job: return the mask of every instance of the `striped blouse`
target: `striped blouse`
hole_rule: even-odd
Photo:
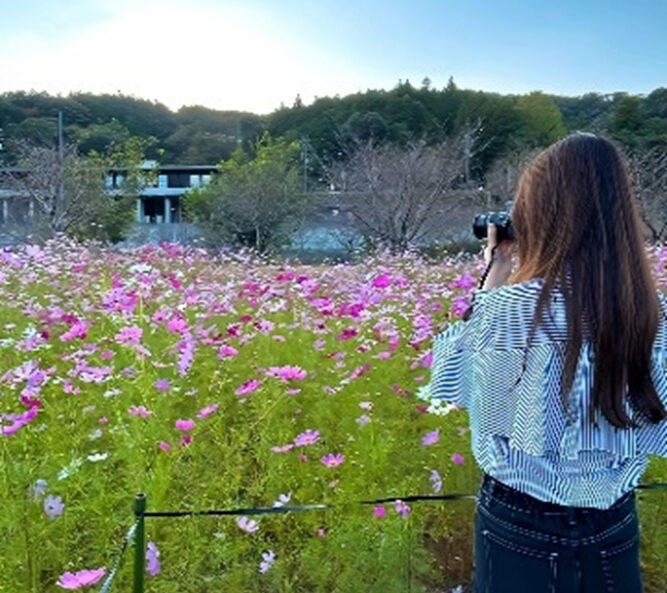
[[[597,428],[591,422],[588,405],[594,379],[594,362],[592,348],[586,341],[582,346],[569,401],[572,412],[568,418],[560,402],[560,381],[567,342],[567,327],[563,295],[556,288],[551,299],[550,313],[538,328],[529,349],[524,377],[514,386],[521,372],[530,327],[543,281],[538,278],[523,283],[475,292],[475,308],[469,320],[456,322],[434,338],[430,385],[431,397],[454,403],[468,410],[474,456],[481,469],[501,482],[541,500],[568,506],[607,508],[638,484],[648,464],[648,454],[667,456],[667,421],[623,430],[614,428],[600,413]],[[667,406],[667,329],[663,316],[653,346],[651,375],[659,395]],[[659,292],[660,305],[667,313],[667,298]],[[626,410],[631,416],[631,409],[626,401]]]

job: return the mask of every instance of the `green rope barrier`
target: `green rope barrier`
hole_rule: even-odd
[[[100,593],[108,593],[122,563],[123,556],[130,540],[134,538],[137,522],[135,522],[130,528],[124,537],[119,551],[113,566],[103,584],[100,590]]]

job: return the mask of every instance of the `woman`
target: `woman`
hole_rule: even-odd
[[[604,138],[578,132],[539,153],[522,174],[511,216],[514,239],[496,244],[497,228],[490,224],[485,259],[490,266],[483,287],[475,293],[471,314],[435,338],[431,385],[432,396],[454,402],[469,410],[474,457],[485,474],[476,502],[474,556],[474,592],[483,593],[640,592],[639,535],[634,490],[648,464],[648,454],[667,456],[667,324],[667,300],[657,289],[650,270],[626,166],[614,145]],[[519,263],[512,273],[514,251]]]

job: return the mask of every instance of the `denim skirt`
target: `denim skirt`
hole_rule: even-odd
[[[563,506],[542,501],[509,487],[485,474],[476,502],[473,585],[473,593],[642,593],[642,582],[639,560],[639,528],[634,491],[627,493],[608,509]]]

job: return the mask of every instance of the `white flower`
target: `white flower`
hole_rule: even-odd
[[[289,494],[280,494],[278,499],[273,505],[274,508],[279,507],[281,507],[290,502],[291,498],[292,492],[287,493]]]
[[[108,458],[109,454],[107,453],[96,453],[94,454],[88,455],[87,458],[89,461],[94,462],[102,461]]]
[[[276,555],[271,549],[266,552],[262,552],[262,562],[260,562],[259,571],[262,573],[266,573],[271,567],[275,561]]]
[[[246,516],[239,516],[236,521],[239,528],[248,533],[255,533],[258,529],[258,523],[255,521],[250,519]]]

